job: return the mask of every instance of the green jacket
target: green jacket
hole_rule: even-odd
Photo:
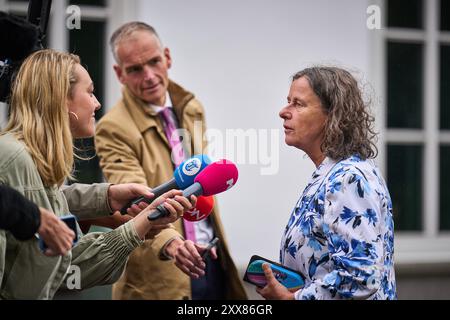
[[[114,230],[106,233],[91,233],[80,238],[78,242],[65,257],[48,257],[42,254],[38,245],[38,236],[31,240],[25,241],[18,241],[9,232],[0,230],[0,299],[51,299],[59,288],[65,288],[68,281],[71,288],[84,289],[98,285],[102,285],[114,283],[122,273],[129,254],[137,247],[143,243],[138,236],[133,224],[129,222]],[[33,160],[23,144],[10,134],[0,136],[0,183],[11,186],[39,206],[53,211],[56,215],[61,216],[71,213],[82,219],[99,217],[108,215],[110,211],[107,201],[107,194],[108,184],[86,185],[75,185],[61,190],[56,187],[46,188],[43,184]],[[77,269],[79,272],[80,288],[77,288]]]

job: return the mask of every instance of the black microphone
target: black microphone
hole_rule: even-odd
[[[2,12],[0,12],[0,35],[0,60],[22,61],[24,59],[33,51],[37,42],[38,34],[38,30],[36,26],[21,18],[13,15]]]
[[[52,0],[30,0],[29,3],[27,16],[27,20],[38,27],[39,32],[39,36],[37,45],[35,49],[38,50],[44,48],[42,43],[46,36],[46,33],[49,21],[52,2]]]
[[[27,56],[33,52],[38,38],[38,31],[37,27],[23,19],[0,11],[0,61],[2,61],[0,64],[0,102],[7,102],[10,95],[11,87],[13,76]]]
[[[149,198],[142,196],[130,201],[129,203],[120,210],[121,215],[126,215],[127,213],[128,208],[135,204],[137,205],[142,202],[144,202],[148,204],[150,204],[157,198],[163,194],[173,189],[178,189],[177,183],[176,183],[175,179],[172,179],[167,182],[160,185],[152,189],[151,191],[154,195],[153,198]]]
[[[49,19],[52,0],[30,0],[28,8],[27,21],[21,18],[4,12],[0,12],[0,79],[0,102],[8,102],[11,91],[11,84],[15,74],[20,67],[25,58],[35,51],[43,49],[43,40],[45,37]]]
[[[172,179],[165,183],[152,189],[152,193],[154,194],[154,197],[150,199],[143,196],[141,196],[132,200],[125,206],[119,211],[123,215],[127,214],[127,209],[133,205],[142,202],[149,204],[155,199],[167,192],[173,189],[183,189],[189,186],[193,183],[195,178],[202,170],[208,166],[211,162],[210,158],[206,155],[196,155],[183,162],[175,169],[174,174]]]
[[[200,183],[196,182],[184,190],[182,195],[187,198],[189,199],[191,195],[199,196],[203,194],[203,189]],[[155,210],[148,215],[148,220],[153,221],[158,219],[162,217],[170,215],[169,211],[165,208],[163,204],[160,204]]]

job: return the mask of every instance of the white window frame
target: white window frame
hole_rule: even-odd
[[[397,231],[395,237],[395,258],[397,263],[404,264],[413,264],[446,263],[450,262],[450,232],[443,232],[439,230],[439,217],[440,213],[439,202],[439,156],[439,149],[442,144],[450,145],[450,131],[444,131],[439,129],[440,104],[439,95],[440,67],[439,50],[442,43],[450,43],[450,32],[441,32],[439,24],[440,18],[439,14],[440,0],[424,0],[424,29],[418,31],[393,28],[387,28],[387,8],[385,0],[374,0],[370,3],[381,7],[383,26],[381,30],[370,31],[372,63],[370,71],[375,90],[381,96],[379,108],[376,110],[377,128],[380,133],[379,146],[380,153],[379,162],[383,172],[386,172],[387,155],[385,151],[388,143],[411,144],[420,144],[424,145],[423,164],[423,183],[422,220],[423,232],[407,232]],[[386,76],[386,40],[393,40],[420,41],[424,46],[424,96],[423,129],[413,130],[391,129],[387,128],[386,113],[387,107]]]

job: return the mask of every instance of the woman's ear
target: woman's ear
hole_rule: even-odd
[[[69,96],[71,95],[69,95],[66,100],[66,108],[67,112],[73,111],[73,101],[71,97]]]

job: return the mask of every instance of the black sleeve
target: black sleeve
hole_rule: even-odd
[[[36,233],[40,225],[40,212],[38,207],[32,202],[25,198],[22,194],[11,188],[0,184],[0,229],[4,229],[11,232],[18,240],[28,240]]]

